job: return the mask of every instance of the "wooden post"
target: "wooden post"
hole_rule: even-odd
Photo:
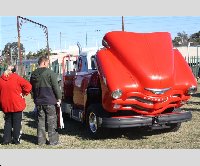
[[[46,26],[46,32],[47,44],[48,57],[49,61],[50,59],[50,51],[49,47],[48,34],[48,30]]]
[[[19,16],[17,16],[17,24],[18,38],[18,55],[20,60],[19,71],[18,73],[20,73],[18,74],[22,76],[22,57],[20,43],[20,29],[19,20]]]

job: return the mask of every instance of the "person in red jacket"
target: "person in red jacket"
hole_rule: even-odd
[[[3,145],[6,145],[10,143],[19,144],[20,142],[21,120],[22,122],[22,111],[26,108],[26,104],[24,96],[29,94],[30,93],[32,89],[32,85],[26,80],[22,77],[15,73],[16,69],[14,66],[8,66],[7,70],[4,72],[0,78],[0,107],[3,112],[4,112],[5,116],[4,115],[5,124],[4,126]],[[13,136],[13,141],[12,139]]]

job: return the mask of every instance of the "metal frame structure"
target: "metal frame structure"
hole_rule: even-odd
[[[20,52],[18,52],[20,60],[20,65],[21,71],[20,69],[20,74],[22,74],[22,57],[20,45],[20,31],[24,22],[25,24],[27,21],[37,25],[39,25],[39,27],[43,29],[44,32],[46,37],[47,46],[48,56],[48,60],[50,55],[49,47],[48,34],[48,30],[47,26],[45,26],[41,24],[26,18],[19,16],[17,16],[17,23],[18,39],[18,51]]]

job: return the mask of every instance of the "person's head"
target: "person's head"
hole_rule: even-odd
[[[49,67],[49,59],[45,56],[41,56],[38,61],[39,68],[40,67]]]
[[[6,76],[8,76],[13,73],[16,72],[16,67],[12,65],[9,65],[5,71],[4,74]]]

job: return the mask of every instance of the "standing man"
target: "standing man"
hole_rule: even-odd
[[[46,144],[46,134],[45,125],[47,119],[49,145],[57,145],[59,140],[59,138],[57,130],[57,116],[55,106],[56,104],[60,104],[62,95],[58,83],[57,79],[57,75],[51,70],[47,67],[49,67],[49,59],[45,56],[43,56],[39,58],[38,62],[39,66],[31,75],[30,81],[32,85],[33,98],[37,109],[38,124],[37,131],[38,141],[38,145],[41,145]]]
[[[29,94],[31,91],[32,87],[30,83],[26,80],[17,74],[15,73],[16,69],[14,66],[8,66],[7,70],[2,75],[0,79],[0,106],[5,115],[4,117],[5,121],[4,130],[3,141],[2,145],[7,145],[11,143],[16,144],[20,144],[20,138],[21,134],[20,133],[21,129],[22,113],[26,106],[26,104],[24,96]]]

